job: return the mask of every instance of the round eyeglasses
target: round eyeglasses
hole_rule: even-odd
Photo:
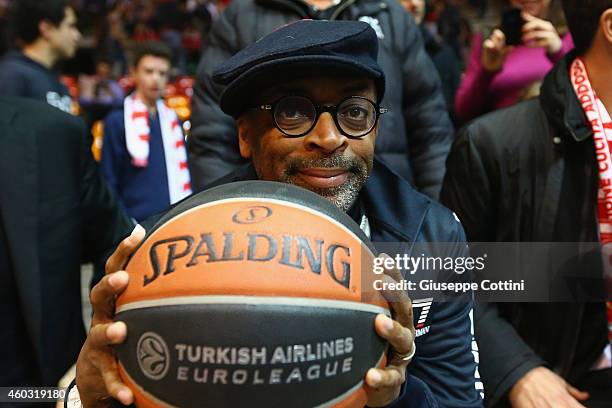
[[[305,135],[313,129],[318,121],[320,115],[324,112],[330,112],[339,131],[344,135],[350,138],[360,138],[365,136],[373,130],[380,116],[388,111],[367,98],[359,96],[349,96],[336,105],[327,105],[323,106],[315,105],[309,98],[302,96],[285,96],[270,104],[258,105],[255,109],[272,112],[275,125],[280,132],[289,137],[300,137]]]

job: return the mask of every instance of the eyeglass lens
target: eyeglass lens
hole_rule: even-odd
[[[299,96],[289,96],[280,100],[275,107],[274,113],[274,117],[278,127],[284,132],[289,135],[302,135],[309,131],[312,127],[316,118],[316,109],[312,102],[307,98]],[[358,137],[368,133],[374,125],[376,118],[376,108],[373,103],[366,99],[354,97],[344,100],[337,108],[336,116],[337,122],[343,132],[351,136]]]

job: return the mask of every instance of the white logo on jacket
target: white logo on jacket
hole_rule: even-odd
[[[377,37],[381,40],[384,39],[384,34],[382,30],[381,26],[379,22],[376,18],[368,16],[363,16],[359,18],[359,21],[361,21],[369,24],[376,33]]]
[[[430,329],[430,325],[427,325],[427,320],[429,313],[433,300],[433,298],[428,298],[424,299],[420,299],[412,301],[413,312],[415,317],[417,317],[417,321],[415,325],[416,333],[417,338],[428,333]]]

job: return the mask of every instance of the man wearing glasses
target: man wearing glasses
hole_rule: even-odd
[[[304,20],[285,26],[235,55],[218,68],[214,79],[227,86],[221,100],[222,110],[236,119],[241,155],[252,162],[216,184],[255,179],[290,183],[318,193],[348,213],[374,242],[455,242],[451,256],[465,255],[464,231],[450,211],[417,192],[411,186],[374,157],[377,124],[385,110],[377,104],[384,92],[385,76],[376,61],[378,42],[374,31],[367,23],[315,21]],[[419,320],[406,293],[402,291],[398,300],[392,304],[394,320],[377,318],[374,330],[390,344],[389,361],[384,369],[371,369],[364,373],[368,394],[368,406],[434,407],[439,406],[479,407],[483,404],[475,387],[475,363],[471,348],[470,321],[471,301],[432,304],[426,322],[430,329],[416,333],[415,324]],[[107,274],[91,293],[94,312],[92,329],[79,357],[76,383],[81,400],[87,408],[108,406],[109,396],[127,405],[133,402],[133,393],[120,381],[111,345],[124,342],[128,329],[124,323],[112,321],[112,297],[124,291],[129,276],[123,271],[127,258],[144,236],[141,228],[122,243],[107,262]],[[397,271],[388,271],[390,279],[400,279]]]

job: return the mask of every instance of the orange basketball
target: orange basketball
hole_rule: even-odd
[[[117,347],[122,379],[134,391],[138,407],[170,406],[225,407],[251,406],[256,407],[363,407],[366,402],[363,380],[368,368],[385,365],[386,343],[374,332],[374,318],[379,312],[390,316],[388,303],[379,295],[361,298],[366,272],[372,271],[373,246],[352,219],[323,198],[303,189],[280,183],[254,181],[227,184],[199,194],[177,205],[154,226],[128,263],[129,285],[116,302],[116,319],[126,322],[129,331],[125,343]]]

